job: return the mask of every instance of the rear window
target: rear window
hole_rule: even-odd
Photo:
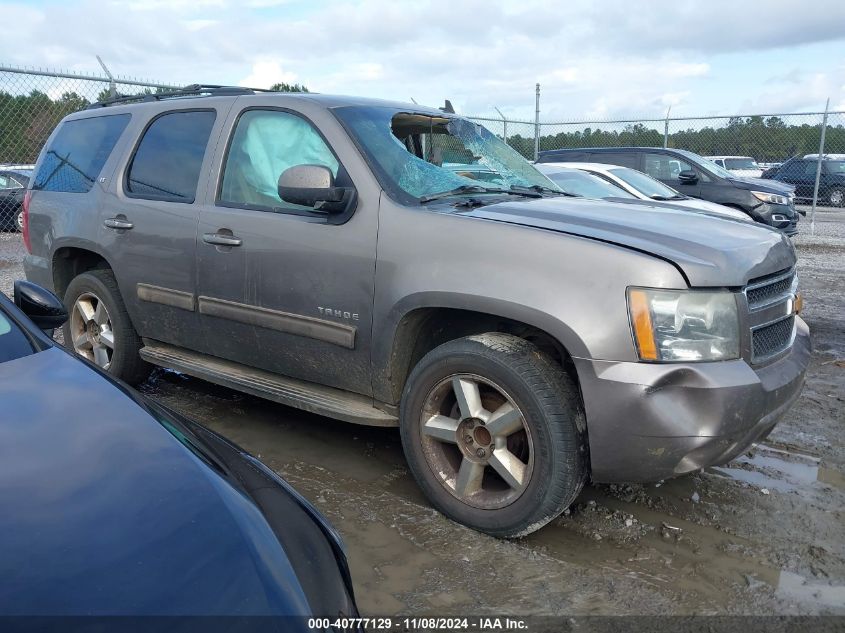
[[[90,190],[119,138],[129,122],[130,114],[119,114],[66,121],[62,124],[52,142],[46,150],[42,161],[34,180],[32,189],[39,190],[75,193],[84,193]]]
[[[201,168],[210,135],[216,116],[215,110],[202,111],[183,111],[167,113],[155,119],[147,129],[130,164],[126,182],[126,191],[130,197],[188,203],[194,202]]]

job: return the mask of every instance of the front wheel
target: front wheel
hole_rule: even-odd
[[[493,536],[509,538],[525,535],[547,524],[573,502],[587,478],[587,454],[585,420],[577,387],[563,369],[533,344],[519,337],[498,333],[489,333],[451,341],[434,349],[417,364],[407,382],[401,403],[400,428],[403,446],[412,474],[433,505],[452,519]]]
[[[829,195],[829,202],[831,206],[840,207],[845,206],[845,189],[837,187],[837,188],[832,189]]]

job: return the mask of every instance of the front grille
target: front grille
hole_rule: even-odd
[[[792,343],[795,324],[795,318],[793,314],[785,318],[770,324],[754,329],[752,333],[752,363],[759,363],[786,350]]]
[[[753,280],[748,286],[745,291],[749,307],[752,310],[758,307],[786,298],[790,295],[795,275],[794,269],[757,280]]]

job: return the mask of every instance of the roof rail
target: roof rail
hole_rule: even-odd
[[[157,101],[165,99],[192,96],[222,96],[249,95],[258,92],[272,92],[272,90],[232,86],[201,84],[193,84],[170,91],[155,93],[144,93],[133,95],[120,95],[90,104],[86,109],[91,109],[124,103]]]

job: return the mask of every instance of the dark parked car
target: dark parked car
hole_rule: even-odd
[[[25,191],[28,185],[31,172],[22,170],[0,170],[0,231],[20,231],[22,227],[22,204]]]
[[[793,158],[776,169],[766,170],[763,177],[786,183],[795,187],[795,197],[804,200],[812,200],[815,184],[816,174],[819,163],[817,159]],[[821,162],[821,168],[818,194],[820,203],[838,207],[845,206],[845,160],[824,158]]]
[[[14,304],[0,292],[0,442],[5,448],[0,465],[0,576],[0,615],[161,615],[318,616],[357,615],[345,554],[337,533],[316,510],[276,474],[253,457],[207,429],[144,398],[91,363],[72,356],[38,328],[57,328],[67,316],[63,306],[53,294],[30,282],[16,282]],[[280,630],[306,630],[307,620],[286,620]],[[106,328],[93,327],[85,334],[93,341],[112,335]]]
[[[638,147],[619,148],[589,148],[540,151],[538,162],[593,162],[620,165],[641,171],[686,195],[736,208],[746,213],[756,221],[779,229],[788,235],[795,235],[798,231],[797,224],[800,217],[795,209],[792,188],[786,185],[758,179],[739,177],[710,161],[694,153],[677,149]]]

